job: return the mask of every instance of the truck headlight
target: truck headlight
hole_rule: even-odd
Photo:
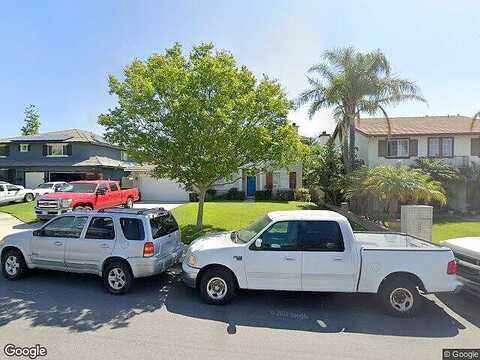
[[[70,207],[71,202],[72,204],[72,199],[62,199],[62,207]]]
[[[198,263],[197,257],[193,255],[190,255],[187,262],[189,266],[193,267],[197,267]]]

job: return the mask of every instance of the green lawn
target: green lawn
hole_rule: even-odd
[[[222,231],[237,230],[250,224],[270,211],[285,210],[294,210],[319,209],[316,205],[311,203],[293,202],[256,201],[258,202],[209,202],[205,203],[204,212],[204,231],[200,233],[195,229],[197,210],[197,203],[188,203],[172,210],[173,213],[181,228],[184,242],[188,243],[205,233]]]
[[[480,222],[474,222],[464,221],[453,219],[435,219],[434,221],[432,238],[433,242],[437,242],[453,238],[464,237],[480,237]]]
[[[38,221],[35,214],[34,209],[34,201],[29,203],[14,203],[0,206],[0,212],[8,213],[22,221],[26,223],[30,223],[33,222]]]

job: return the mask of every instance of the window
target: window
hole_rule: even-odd
[[[0,185],[0,192],[6,191],[5,190],[3,185]]]
[[[63,192],[72,193],[95,193],[97,186],[97,184],[91,183],[67,183],[62,186],[61,186],[59,191]]]
[[[279,189],[281,184],[280,182],[281,180],[281,176],[280,172],[273,172],[272,175],[272,188],[275,189]]]
[[[0,145],[0,157],[5,157],[9,156],[9,145]]]
[[[113,240],[115,237],[114,225],[112,218],[108,217],[93,217],[89,225],[85,238],[88,239],[92,239]]]
[[[343,237],[338,223],[334,221],[304,221],[301,225],[300,238],[302,245],[303,251],[324,251],[343,252],[344,248]]]
[[[150,219],[150,224],[153,238],[155,239],[169,234],[174,232],[178,230],[178,225],[175,219],[170,213],[166,215],[158,216]]]
[[[7,186],[7,191],[18,191],[21,189],[17,186],[13,185],[7,185],[6,188]]]
[[[30,145],[28,144],[20,144],[19,147],[19,151],[22,152],[29,152],[30,148]]]
[[[387,143],[387,156],[390,157],[401,158],[405,157],[409,157],[409,139],[395,139],[393,140],[389,140]]]
[[[128,153],[125,151],[121,151],[121,160],[124,161],[128,161]]]
[[[79,217],[69,216],[66,216],[55,219],[43,228],[40,232],[41,236],[50,237],[58,237],[79,238],[82,232],[84,227],[87,220],[86,216]]]
[[[120,221],[121,226],[124,237],[128,240],[144,240],[145,238],[143,223],[141,219],[131,218],[121,218]]]
[[[68,156],[67,151],[67,144],[48,144],[47,147],[47,154],[45,155],[53,157],[56,156]]]
[[[117,191],[119,190],[117,184],[113,183],[111,183],[109,184],[110,190],[111,191]]]
[[[443,138],[428,138],[428,157],[453,157],[454,152],[453,145],[454,147],[454,142],[452,137],[447,137]]]
[[[243,242],[246,243],[252,239],[261,231],[271,222],[271,219],[267,217],[269,216],[264,216],[264,217],[251,224],[245,228],[238,231],[238,239]]]
[[[297,179],[296,172],[290,172],[289,175],[289,188],[293,190],[297,188],[297,184],[296,179]]]
[[[298,250],[297,236],[298,228],[298,222],[292,221],[288,222],[284,221],[285,222],[278,222],[272,225],[269,229],[262,233],[260,237],[262,241],[262,246],[260,249],[256,248],[254,244],[250,249],[257,250],[282,251],[294,251]]]

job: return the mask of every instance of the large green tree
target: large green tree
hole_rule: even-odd
[[[324,200],[328,203],[337,204],[344,184],[345,176],[344,168],[342,160],[342,155],[333,142],[329,142],[325,145],[311,145],[306,153],[303,163],[303,181],[306,186],[312,188],[320,188],[324,194]]]
[[[373,115],[379,111],[385,117],[390,130],[390,124],[386,108],[408,100],[414,100],[425,101],[420,94],[417,86],[412,82],[392,75],[391,67],[385,55],[380,51],[362,53],[350,47],[326,51],[323,56],[323,61],[309,69],[307,77],[310,87],[301,93],[297,101],[297,106],[309,104],[308,113],[311,119],[316,112],[323,108],[332,109],[339,126],[343,152],[343,158],[347,173],[351,173],[355,154],[355,129],[362,113]]]
[[[24,121],[24,125],[21,129],[21,133],[25,136],[38,134],[39,133],[40,125],[40,116],[38,111],[34,104],[29,104],[25,109],[24,113],[25,117]]]
[[[195,46],[188,54],[183,54],[179,43],[160,54],[154,54],[144,61],[135,60],[125,68],[123,80],[110,75],[109,80],[110,93],[118,96],[118,105],[99,117],[99,123],[106,127],[106,138],[126,148],[130,155],[139,162],[154,165],[153,176],[171,178],[183,184],[186,188],[195,190],[199,195],[197,227],[202,228],[205,193],[211,185],[223,179],[228,179],[241,168],[248,168],[256,171],[267,168],[286,166],[298,160],[302,156],[303,146],[297,133],[287,120],[287,115],[292,105],[279,83],[264,76],[260,81],[244,66],[238,65],[233,55],[225,51],[215,50],[212,43]]]

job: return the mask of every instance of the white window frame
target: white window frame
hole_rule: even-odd
[[[66,153],[66,149],[68,145],[69,144],[56,143],[52,143],[54,144],[47,144],[47,157],[68,157],[68,155]],[[50,147],[61,147],[62,149],[62,154],[49,154],[50,152]]]
[[[29,144],[20,144],[20,152],[29,152]]]
[[[273,172],[272,173],[272,189],[279,190],[281,186],[281,172],[279,171],[275,171]],[[276,179],[277,176],[278,182],[275,181]]]
[[[122,150],[120,156],[121,154],[121,161],[128,161],[128,155],[127,151]]]
[[[410,142],[410,139],[406,138],[402,138],[400,139],[391,139],[387,141],[387,158],[409,158],[410,156],[410,150],[409,146]],[[395,143],[396,149],[396,154],[394,155],[390,154],[389,151],[390,147],[390,143]],[[406,143],[406,153],[404,154],[400,154],[400,143],[402,142]]]

